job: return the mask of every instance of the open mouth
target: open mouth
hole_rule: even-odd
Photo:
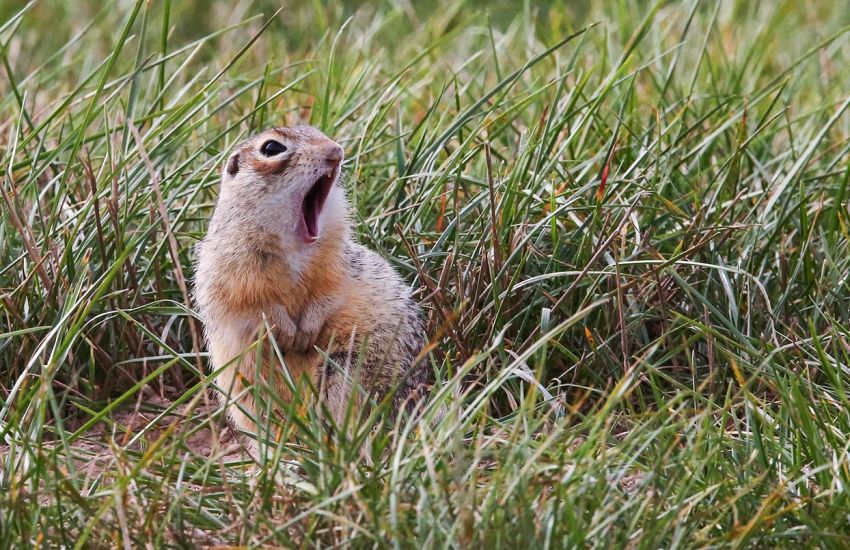
[[[315,242],[319,236],[319,218],[326,199],[334,182],[336,175],[336,169],[330,169],[328,172],[319,177],[306,194],[303,200],[301,209],[303,225],[302,227],[304,240],[309,243]]]

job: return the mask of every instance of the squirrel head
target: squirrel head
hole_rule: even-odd
[[[281,245],[286,249],[302,249],[316,243],[323,234],[345,225],[346,207],[344,193],[337,183],[344,154],[342,147],[315,128],[307,126],[269,128],[241,143],[230,155],[223,168],[221,191],[216,211],[225,210],[227,218],[245,228],[259,227],[280,237]]]

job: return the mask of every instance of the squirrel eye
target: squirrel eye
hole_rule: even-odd
[[[286,152],[287,147],[279,142],[274,140],[269,140],[262,144],[260,151],[263,155],[269,157],[277,155]]]

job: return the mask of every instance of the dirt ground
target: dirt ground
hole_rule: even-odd
[[[119,457],[125,457],[124,464],[134,459],[130,455],[149,450],[156,446],[177,446],[175,452],[183,454],[190,453],[199,458],[223,463],[250,459],[242,441],[219,413],[219,405],[215,398],[210,396],[183,404],[167,415],[161,413],[174,403],[168,398],[143,390],[143,397],[135,403],[118,407],[103,421],[93,425],[71,443],[69,454],[60,449],[59,456],[72,455],[74,465],[85,478],[92,479],[105,471],[116,467]],[[65,433],[72,434],[85,425],[86,418],[67,420],[64,425]],[[50,449],[62,444],[44,436],[43,448]],[[0,456],[10,453],[10,446],[4,442],[0,447]]]

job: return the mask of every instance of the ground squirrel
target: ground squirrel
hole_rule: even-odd
[[[194,293],[204,322],[212,369],[224,368],[215,383],[234,402],[227,411],[238,428],[252,432],[256,429],[251,417],[258,418],[251,387],[258,372],[285,402],[291,398],[290,387],[284,381],[281,365],[267,344],[260,353],[263,358],[260,370],[256,365],[257,351],[246,351],[256,340],[266,317],[293,379],[309,375],[337,421],[344,416],[355,380],[373,396],[381,400],[391,388],[397,389],[392,404],[395,413],[425,383],[427,367],[419,356],[426,342],[420,308],[412,299],[407,285],[384,258],[356,242],[351,235],[345,191],[338,184],[344,149],[315,128],[300,126],[269,129],[239,144],[223,166],[220,194],[206,236],[198,247]]]

